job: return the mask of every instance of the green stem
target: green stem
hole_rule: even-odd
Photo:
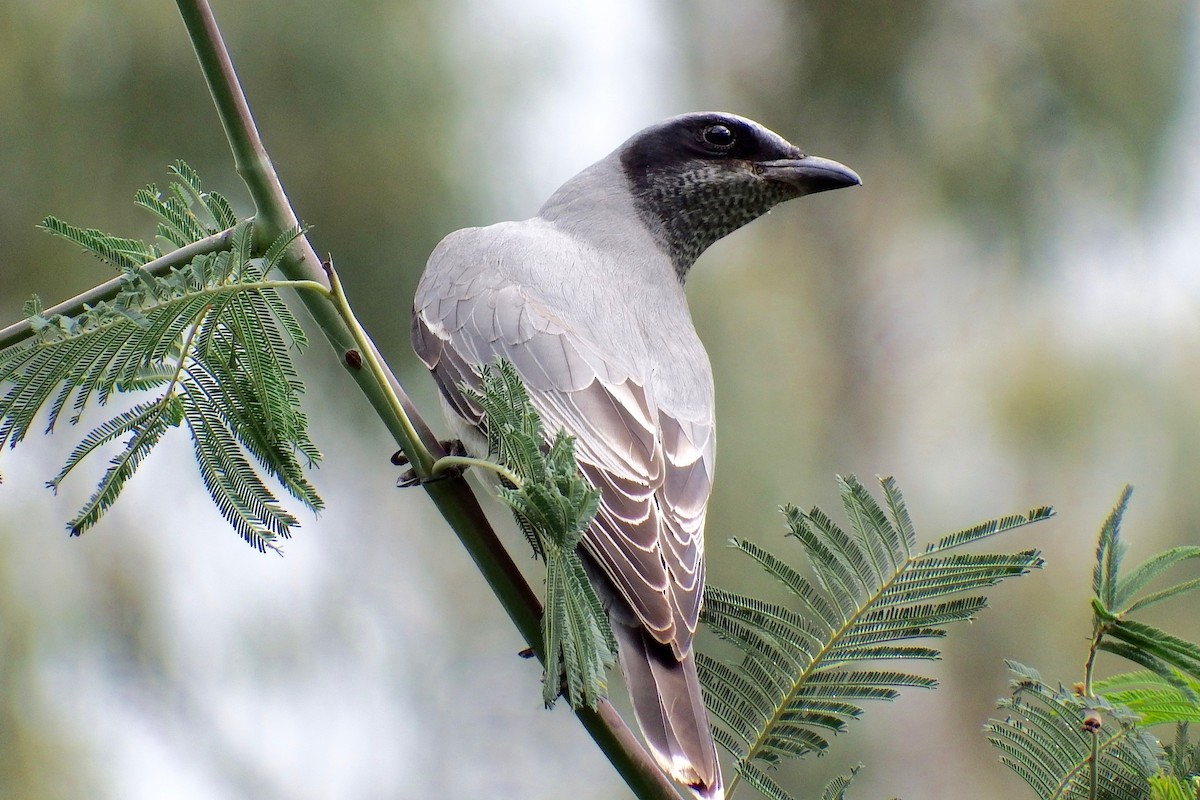
[[[230,145],[237,170],[246,183],[258,213],[256,230],[268,243],[299,224],[264,147],[207,0],[176,0]],[[424,483],[427,493],[460,539],[526,642],[541,656],[541,603],[492,529],[468,484],[460,478]],[[347,314],[314,292],[299,292],[299,296],[334,349],[344,356],[357,347],[371,368],[363,371],[346,358],[342,360],[398,445],[411,455],[436,459],[445,453],[368,337],[356,338],[347,324]],[[594,711],[584,708],[574,712],[637,796],[649,800],[678,800],[677,792],[606,699]],[[325,282],[330,279],[306,236],[296,241],[280,267],[287,279]]]
[[[1099,731],[1092,731],[1090,735],[1091,737],[1091,754],[1089,766],[1089,800],[1097,800],[1099,791],[1098,780],[1099,733]]]
[[[1108,623],[1096,615],[1094,622],[1094,630],[1089,646],[1088,654],[1085,664],[1083,688],[1083,696],[1089,698],[1093,697],[1092,685],[1096,658],[1099,650],[1099,646],[1108,629]]]
[[[475,467],[492,472],[519,489],[523,483],[520,477],[498,463],[482,459],[464,456],[451,456],[440,457],[432,466],[432,475],[437,476],[455,467]]]
[[[330,289],[322,283],[308,280],[265,280],[261,281],[233,284],[220,287],[216,292],[233,291],[251,291],[269,289],[291,289],[298,292],[305,291],[311,291],[327,298],[331,297]]]
[[[1092,679],[1094,670],[1094,666],[1099,644],[1102,637],[1098,632],[1093,638],[1090,644],[1087,659],[1085,665],[1085,670],[1083,692],[1084,697],[1090,698],[1093,696],[1092,691]]]
[[[434,457],[423,444],[401,402],[395,388],[389,380],[381,358],[372,340],[357,319],[349,303],[337,273],[330,261],[325,262],[325,270],[330,282],[333,303],[358,346],[370,372],[384,392],[393,415],[405,431],[404,442],[400,442],[416,474],[420,477],[431,477]]]
[[[235,167],[247,185],[256,210],[266,217],[268,228],[275,228],[271,239],[286,230],[300,227],[263,144],[230,58],[209,5],[205,0],[178,0],[177,5],[194,48],[232,152]],[[314,278],[320,272],[313,269]]]
[[[252,282],[223,284],[205,289],[183,296],[187,298],[202,297],[211,297],[242,292],[252,292],[273,289],[287,289],[299,292],[313,292],[319,296],[332,299],[332,293],[326,285],[315,281],[307,280],[261,280]],[[175,298],[166,302],[175,302]]]
[[[186,363],[190,357],[192,343],[195,337],[202,327],[204,319],[212,309],[212,305],[208,303],[196,318],[195,322],[191,327],[182,345],[176,367],[168,384],[163,394],[162,403],[164,404],[169,401],[178,385]]]

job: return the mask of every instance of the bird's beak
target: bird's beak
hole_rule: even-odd
[[[760,176],[766,179],[787,184],[795,188],[801,196],[861,184],[861,179],[853,170],[835,161],[811,155],[803,155],[798,157],[759,162],[755,164],[756,170]]]

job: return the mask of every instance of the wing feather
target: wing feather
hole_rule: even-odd
[[[414,350],[433,373],[449,409],[473,426],[479,426],[482,413],[461,394],[460,385],[478,386],[473,366],[509,359],[523,379],[550,436],[561,428],[576,437],[576,453],[584,476],[601,492],[598,515],[582,539],[585,547],[657,642],[670,645],[680,658],[689,651],[698,620],[703,582],[703,522],[712,479],[713,442],[711,410],[700,418],[688,418],[656,403],[652,374],[641,374],[627,363],[627,357],[574,330],[545,303],[485,263],[463,264],[428,269],[416,296],[412,330]],[[432,258],[450,258],[441,247]]]

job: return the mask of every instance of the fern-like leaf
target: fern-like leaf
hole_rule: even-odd
[[[217,508],[242,537],[258,549],[274,548],[299,522],[281,506],[247,457],[307,507],[319,511],[323,502],[304,474],[321,456],[307,434],[307,420],[298,403],[303,388],[291,361],[291,351],[306,344],[300,327],[274,288],[260,285],[266,269],[275,267],[299,231],[287,232],[263,254],[252,253],[253,223],[238,223],[229,202],[217,193],[204,191],[197,173],[181,161],[171,168],[176,179],[164,194],[152,186],[138,192],[136,202],[159,218],[159,233],[174,246],[184,246],[236,225],[226,251],[201,255],[157,278],[142,267],[161,254],[155,246],[46,218],[43,228],[80,246],[122,272],[121,289],[114,299],[86,308],[78,315],[46,317],[36,297],[25,306],[35,337],[0,353],[0,447],[21,442],[41,410],[48,407],[46,432],[50,432],[69,407],[73,424],[97,401],[102,406],[119,393],[149,393],[152,397],[99,424],[79,442],[49,485],[54,489],[89,456],[120,441],[123,449],[113,456],[99,486],[68,526],[74,536],[92,527],[116,500],[127,481],[170,428],[184,425],[190,431],[201,476]]]
[[[1200,795],[1200,744],[1190,740],[1188,724],[1181,724],[1176,727],[1176,736],[1174,742],[1165,746],[1168,764],[1164,777],[1172,779],[1176,784],[1187,787],[1190,792],[1187,796],[1188,800],[1193,800]]]
[[[1135,672],[1123,673],[1101,680],[1093,681],[1092,691],[1112,704],[1126,707],[1138,716],[1140,725],[1144,727],[1166,724],[1200,723],[1200,681],[1177,672],[1171,681],[1150,670],[1140,670]]]
[[[156,249],[142,241],[113,236],[95,229],[83,229],[51,216],[44,219],[41,227],[48,232],[71,241],[101,260],[127,273],[136,272],[146,263],[162,254]]]
[[[845,793],[847,788],[854,778],[862,768],[861,763],[851,768],[850,772],[843,776],[839,776],[831,780],[825,787],[822,794],[822,800],[845,800]]]
[[[1008,714],[1003,720],[992,719],[986,726],[989,742],[1001,752],[1000,760],[1022,778],[1042,800],[1079,800],[1097,796],[1090,793],[1094,757],[1096,784],[1104,789],[1099,796],[1116,800],[1147,800],[1149,778],[1166,766],[1165,754],[1156,739],[1140,728],[1130,711],[1099,698],[1087,700],[1062,688],[1053,689],[1044,683],[1035,671],[1014,662],[1007,662],[1014,674],[1012,697],[1002,699],[997,705]]]
[[[1104,627],[1104,638],[1098,643],[1098,648],[1121,656],[1140,664],[1167,678],[1176,670],[1194,679],[1200,678],[1200,645],[1169,634],[1153,626],[1130,619],[1118,619],[1106,623]]]
[[[1096,564],[1093,571],[1093,593],[1104,604],[1105,608],[1115,611],[1118,607],[1119,588],[1118,583],[1118,573],[1126,548],[1125,544],[1119,537],[1120,525],[1132,494],[1132,487],[1127,485],[1123,490],[1118,501],[1102,526],[1098,542]]]
[[[157,444],[165,433],[173,416],[168,410],[171,402],[170,398],[164,398],[148,406],[139,406],[135,416],[121,422],[119,427],[127,427],[133,434],[125,444],[125,449],[110,460],[109,466],[99,485],[75,517],[68,524],[68,529],[72,535],[79,535],[95,524],[103,513],[114,503],[121,490],[143,460]],[[66,470],[72,466],[69,461]]]
[[[1200,547],[1192,546],[1175,547],[1153,556],[1122,577],[1120,567],[1126,546],[1121,537],[1121,526],[1132,492],[1131,487],[1126,486],[1113,510],[1101,528],[1093,574],[1093,648],[1121,656],[1150,670],[1168,683],[1184,689],[1181,679],[1200,680],[1200,645],[1169,634],[1153,626],[1130,618],[1130,613],[1185,594],[1200,587],[1199,577],[1135,598],[1150,582],[1170,568],[1200,556]]]
[[[1037,550],[1005,554],[961,554],[948,550],[1052,515],[1048,508],[993,520],[946,537],[920,551],[914,528],[901,492],[891,478],[881,479],[884,501],[881,505],[856,478],[839,479],[844,511],[852,524],[847,532],[817,508],[804,512],[790,506],[783,509],[791,537],[799,543],[814,575],[811,580],[779,558],[749,542],[733,539],[731,546],[750,558],[789,591],[794,607],[766,602],[711,586],[706,587],[702,621],[743,653],[741,663],[727,664],[698,653],[697,662],[716,730],[715,739],[736,757],[738,777],[773,799],[787,796],[763,768],[827,749],[829,736],[863,713],[862,700],[894,699],[902,688],[934,688],[936,680],[885,666],[937,659],[940,651],[917,641],[943,638],[946,624],[972,619],[987,604],[983,595],[955,596],[982,589],[1042,566]]]
[[[574,458],[574,440],[560,431],[547,448],[540,417],[532,407],[518,374],[511,364],[501,359],[494,365],[480,368],[480,391],[464,385],[463,392],[483,409],[491,456],[520,480],[520,486],[507,485],[499,487],[500,498],[509,505],[538,556],[544,558],[547,568],[545,607],[542,629],[546,671],[543,698],[549,708],[563,691],[573,708],[594,707],[607,692],[607,670],[613,666],[616,643],[605,611],[587,577],[578,552],[579,541],[598,509],[599,494],[580,474]]]
[[[1150,800],[1196,800],[1200,787],[1195,780],[1189,782],[1168,774],[1160,774],[1151,777],[1149,781],[1150,787]]]
[[[1126,608],[1126,604],[1151,581],[1166,570],[1187,560],[1200,558],[1200,546],[1178,546],[1157,554],[1133,569],[1125,578],[1120,581],[1114,602],[1114,608],[1125,608],[1126,613],[1141,609],[1197,588],[1200,581],[1193,579],[1149,595],[1132,603]]]

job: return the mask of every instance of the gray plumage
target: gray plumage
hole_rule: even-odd
[[[504,357],[515,365],[550,435],[561,428],[576,437],[579,467],[601,494],[599,513],[582,539],[590,574],[609,610],[637,720],[657,761],[667,773],[705,799],[723,797],[720,772],[691,652],[704,584],[703,529],[714,471],[713,381],[708,358],[693,326],[682,284],[695,259],[712,243],[788,198],[860,183],[856,174],[838,163],[806,155],[757,123],[731,114],[701,113],[672,118],[642,131],[559,188],[532,219],[458,231],[447,236],[432,253],[415,298],[412,334],[414,349],[436,378],[451,424],[472,453],[486,448],[478,431],[482,414],[459,390],[459,384],[478,385],[473,367]]]

